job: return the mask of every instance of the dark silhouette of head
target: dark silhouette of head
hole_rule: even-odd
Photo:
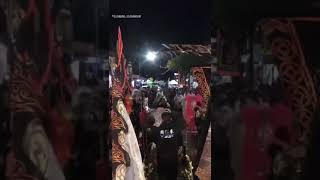
[[[283,90],[279,84],[277,84],[271,88],[270,93],[270,102],[271,104],[286,103],[285,101],[286,101],[285,95],[283,91]]]
[[[161,116],[163,120],[163,122],[169,122],[173,120],[173,117],[171,112],[164,112],[164,114],[163,112]]]

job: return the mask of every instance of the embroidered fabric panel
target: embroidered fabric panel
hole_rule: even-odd
[[[10,25],[10,34],[16,38],[16,43],[10,46],[10,51],[12,55],[9,57],[11,64],[9,88],[9,103],[11,115],[10,124],[11,130],[13,135],[10,140],[11,146],[6,159],[6,171],[5,173],[6,179],[38,180],[42,179],[51,180],[65,180],[64,176],[44,127],[44,123],[46,115],[46,107],[43,102],[44,98],[42,92],[44,83],[48,78],[52,56],[52,50],[53,36],[50,18],[49,4],[48,0],[39,1],[29,0],[27,3],[27,7],[23,8],[17,1],[11,1],[12,5],[12,10],[14,14],[21,14],[14,17]],[[30,45],[30,41],[25,40],[34,34],[28,34],[34,27],[34,23],[37,23],[44,32],[39,39],[43,40],[43,55],[34,54]],[[47,63],[47,67],[43,71],[36,69],[36,58],[43,57],[43,64]],[[42,23],[35,20],[39,16]]]
[[[128,76],[127,65],[124,58],[123,51],[122,53],[123,47],[121,34],[120,27],[118,30],[117,54],[117,58],[110,57],[109,62],[111,67],[112,83],[112,102],[111,123],[110,125],[112,137],[112,178],[116,180],[132,179],[133,180],[139,179],[144,180],[144,170],[140,151],[134,130],[129,116],[126,108],[124,102],[126,96],[126,92],[130,92],[129,81]]]
[[[317,104],[317,95],[311,74],[306,64],[305,59],[297,33],[293,23],[290,19],[265,19],[260,24],[263,33],[265,45],[271,49],[273,54],[277,58],[279,67],[280,81],[286,90],[290,100],[292,108],[296,116],[296,120],[299,124],[300,134],[298,141],[303,144],[308,144],[309,137],[311,132],[310,124],[313,119]]]

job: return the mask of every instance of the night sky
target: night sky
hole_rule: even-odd
[[[191,0],[156,0],[152,1],[148,0],[113,0],[110,5],[111,9],[111,14],[122,14],[126,15],[135,14],[142,15],[141,19],[112,19],[113,31],[119,25],[123,27],[124,35],[125,37],[129,37],[129,41],[131,40],[139,39],[144,42],[148,41],[150,42],[154,41],[158,43],[167,43],[171,42],[176,43],[206,43],[210,42],[209,35],[210,30],[209,19],[210,12],[209,9],[209,0],[201,0],[197,1]]]
[[[162,43],[193,44],[206,44],[210,43],[210,0],[110,0],[110,4],[106,5],[108,0],[102,0],[90,1],[90,3],[86,0],[78,0],[73,2],[73,8],[75,36],[76,40],[95,43],[96,34],[98,33],[99,45],[100,49],[104,49],[114,51],[117,35],[117,28],[120,24],[122,30],[125,54],[128,59],[134,62],[141,62],[145,61],[144,54],[149,50],[160,50]],[[165,63],[162,59],[153,64],[149,63],[143,63],[142,69],[148,74],[159,75],[160,64],[164,65]],[[141,15],[140,19],[118,19],[112,18],[112,15]],[[95,7],[99,6],[98,31],[96,30],[95,15]],[[133,70],[137,71],[137,67]],[[99,4],[97,6],[95,2]]]
[[[73,5],[72,9],[74,17],[75,40],[79,40],[94,43],[97,32],[98,32],[99,45],[100,49],[114,51],[117,36],[116,32],[119,25],[122,29],[125,54],[128,59],[134,62],[143,62],[145,53],[149,50],[156,50],[160,49],[162,43],[195,44],[206,44],[210,42],[210,30],[214,29],[210,24],[210,17],[213,13],[211,7],[223,2],[228,4],[229,9],[225,9],[226,13],[233,17],[237,16],[237,12],[246,14],[249,17],[254,17],[258,19],[265,17],[311,16],[318,16],[320,8],[320,4],[311,3],[318,0],[307,0],[298,2],[287,0],[278,1],[274,0],[253,1],[251,0],[180,0],[95,0],[91,1],[85,0],[72,1]],[[143,70],[147,73],[159,74],[159,63],[165,64],[165,60],[161,59],[154,64],[150,63],[144,63]],[[111,17],[113,15],[142,15],[141,19],[115,19]],[[95,15],[95,7],[99,7],[98,30],[96,30]],[[234,13],[231,9],[236,10],[243,9]]]
[[[125,51],[127,57],[131,60],[143,62],[144,60],[144,54],[149,50],[156,50],[160,49],[162,43],[193,44],[206,44],[210,43],[210,0],[201,0],[197,1],[191,0],[156,0],[152,1],[148,0],[115,0],[110,3],[111,11],[111,15],[141,15],[141,19],[118,19],[112,18],[111,25],[111,42],[115,43],[116,39],[117,26],[121,25]],[[158,59],[159,62],[153,63],[145,62],[142,67],[144,74],[150,74],[154,76],[159,75],[160,68],[160,64],[165,65],[165,60]],[[168,78],[166,77],[158,77],[161,78]]]

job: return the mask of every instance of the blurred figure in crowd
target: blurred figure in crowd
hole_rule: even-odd
[[[292,111],[286,103],[285,96],[281,93],[281,89],[275,89],[275,88],[271,91],[271,95],[270,121],[270,125],[273,134],[272,139],[269,146],[269,150],[270,160],[272,163],[272,170],[271,177],[274,179],[290,179],[290,174],[292,174],[293,167],[289,162],[289,157],[287,153],[291,149],[289,148],[295,144],[294,139],[295,139],[294,135],[295,133],[293,120],[294,116]]]
[[[269,172],[268,163],[266,162],[268,158],[266,155],[266,144],[260,140],[267,138],[261,136],[267,135],[265,134],[261,135],[260,129],[262,125],[262,122],[265,122],[262,117],[260,112],[257,93],[255,92],[249,91],[246,95],[243,109],[241,111],[241,118],[245,126],[245,135],[243,151],[242,170],[242,175],[241,180],[266,180]]]
[[[162,114],[163,123],[158,127],[154,127],[148,130],[151,136],[151,140],[156,143],[157,147],[157,154],[158,170],[159,180],[173,180],[177,179],[178,163],[178,150],[183,144],[182,136],[181,131],[177,126],[177,121],[175,120],[170,112],[166,112]]]
[[[156,99],[155,104],[156,104],[156,108],[154,112],[152,113],[154,117],[155,121],[154,126],[159,127],[162,123],[163,119],[162,118],[162,114],[165,112],[171,112],[170,105],[167,101],[166,97],[161,93],[159,93]]]
[[[215,106],[213,128],[213,136],[215,137],[213,148],[214,157],[213,160],[216,165],[213,169],[213,173],[215,178],[217,179],[226,180],[232,180],[233,176],[233,173],[231,168],[230,149],[229,136],[230,116],[231,112],[232,114],[232,109],[229,103],[227,96],[221,93],[216,99]]]

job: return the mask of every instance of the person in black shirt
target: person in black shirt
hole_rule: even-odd
[[[171,112],[164,112],[162,115],[163,123],[158,127],[154,127],[148,130],[151,136],[151,141],[155,142],[157,146],[157,154],[158,170],[159,180],[173,180],[177,179],[178,163],[178,153],[179,147],[183,145],[183,143],[181,131],[176,122],[173,118]]]

